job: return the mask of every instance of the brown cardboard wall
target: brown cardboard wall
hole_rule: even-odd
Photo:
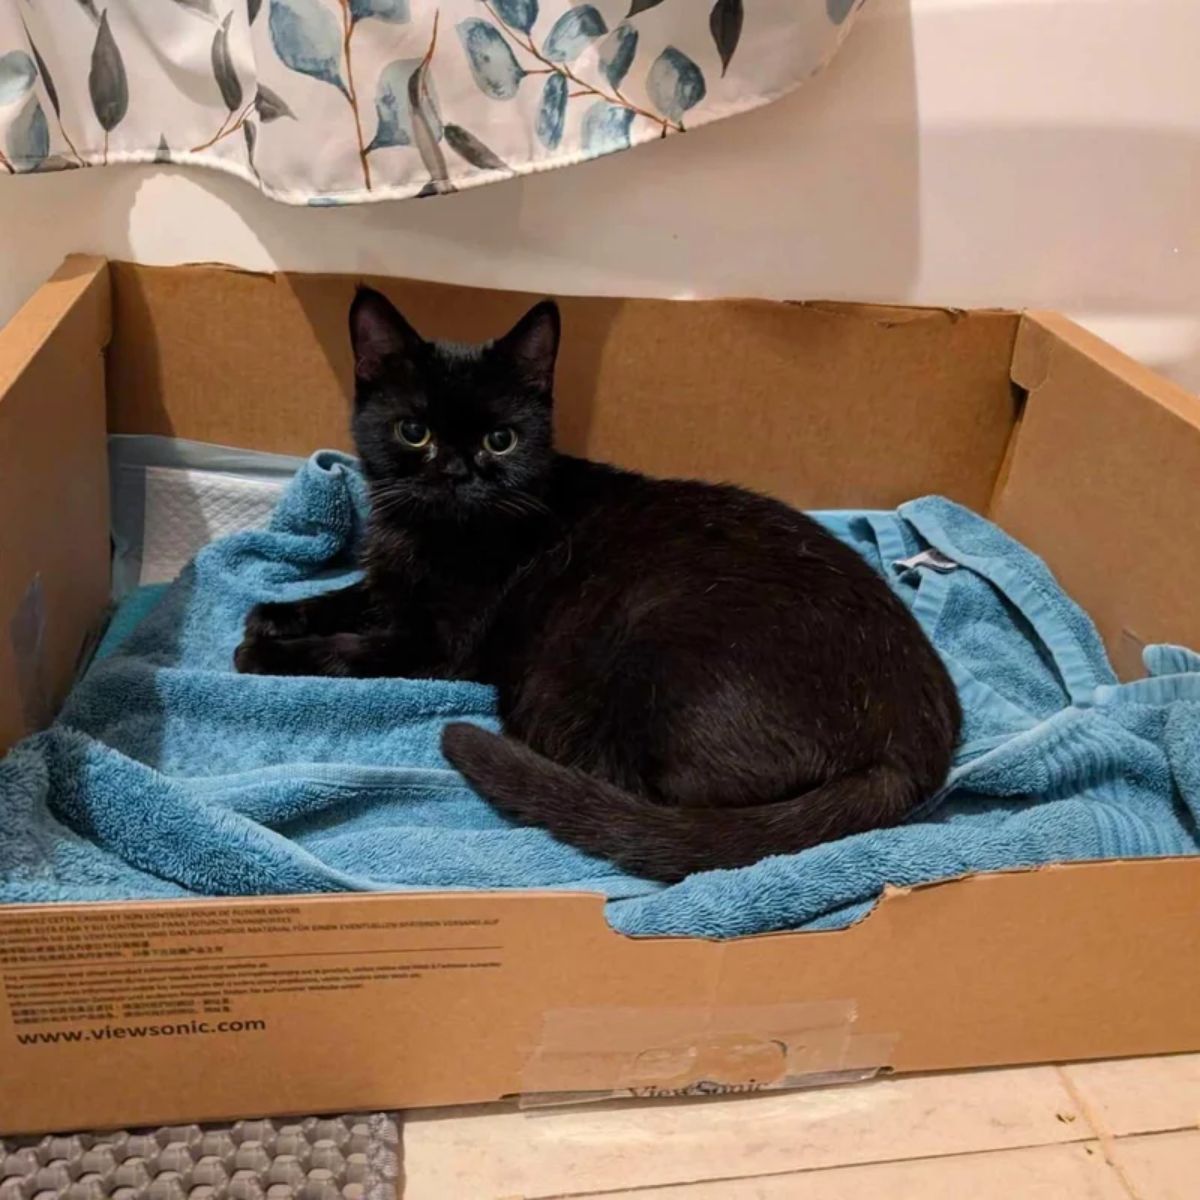
[[[601,897],[555,893],[358,895],[138,904],[0,908],[0,940],[33,953],[37,967],[0,964],[8,1004],[0,1003],[0,1132],[183,1122],[244,1116],[478,1102],[531,1091],[598,1090],[708,1078],[738,1084],[854,1066],[906,1072],[1200,1049],[1200,1016],[1190,964],[1200,961],[1200,927],[1195,919],[1200,859],[1070,865],[978,877],[889,894],[866,919],[845,931],[770,935],[714,944],[697,938],[623,938],[604,923]],[[113,1014],[12,1021],[11,1009],[75,1003],[83,998]],[[784,1042],[785,1064],[771,1062],[771,1043]]]
[[[563,300],[564,340],[558,375],[558,433],[564,449],[656,473],[737,481],[807,506],[892,505],[927,492],[941,492],[981,509],[988,501],[1015,415],[1008,372],[1017,316],[844,305],[789,305],[752,301],[695,302],[570,298]],[[156,433],[293,453],[346,444],[351,369],[346,317],[355,281],[349,276],[259,275],[215,267],[155,268],[114,263],[115,334],[109,357],[109,421],[113,432]],[[393,298],[423,334],[473,341],[504,332],[537,296],[398,280],[370,280]]]
[[[53,715],[71,682],[79,650],[107,602],[109,577],[108,505],[103,350],[110,330],[109,273],[103,259],[70,258],[0,332],[0,512],[6,516],[0,522],[0,751]]]
[[[1030,393],[991,514],[1006,530],[1044,557],[1068,592],[1095,619],[1118,671],[1126,679],[1142,675],[1141,647],[1158,641],[1200,646],[1200,506],[1194,500],[1200,480],[1200,401],[1057,314],[1039,313],[1023,317],[1014,355],[1013,378]]]

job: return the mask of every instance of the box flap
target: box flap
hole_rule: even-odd
[[[1193,550],[1200,542],[1200,506],[1188,501],[1200,480],[1200,399],[1167,381],[1058,314],[1030,312],[1022,320],[1013,355],[1013,378],[1029,392],[1017,434],[991,509],[992,518],[1046,560],[1070,595],[1095,619],[1121,677],[1140,676],[1142,646],[1160,641],[1200,646],[1200,562]]]
[[[56,711],[72,679],[81,647],[107,602],[109,573],[108,502],[103,351],[110,334],[110,290],[107,264],[101,258],[78,256],[68,259],[0,331],[0,511],[5,517],[0,523],[0,750],[44,723]]]

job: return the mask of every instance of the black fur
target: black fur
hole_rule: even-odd
[[[353,431],[374,501],[360,585],[296,604],[263,605],[252,611],[237,659],[239,670],[281,674],[396,675],[478,680],[497,687],[504,737],[459,722],[444,731],[443,753],[496,808],[641,875],[670,882],[697,870],[737,866],[903,820],[945,778],[960,719],[955,691],[941,662],[908,611],[858,555],[797,510],[734,487],[654,479],[554,453],[552,442],[552,379],[559,334],[558,309],[543,302],[497,342],[468,347],[423,341],[380,294],[363,289],[350,310],[357,371]],[[515,432],[517,445],[507,455],[489,452],[483,439],[495,429]],[[430,441],[419,449],[403,444],[400,423],[414,441],[425,426]]]

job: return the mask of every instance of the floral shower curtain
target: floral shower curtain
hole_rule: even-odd
[[[821,69],[838,47],[861,0],[334,0],[0,0],[0,175],[155,161],[220,167],[284,202],[319,205],[436,194],[588,159],[687,130],[770,101]]]

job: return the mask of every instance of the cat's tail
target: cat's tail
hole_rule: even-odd
[[[795,853],[818,844],[901,821],[924,797],[920,783],[900,766],[882,764],[837,778],[793,799],[752,807],[693,808],[663,805],[637,796],[574,768],[553,762],[517,740],[465,723],[453,723],[445,729],[442,745],[444,755],[494,807],[520,823],[544,827],[558,839],[585,852],[606,858],[635,876],[673,883],[696,871],[745,866],[771,855]]]

